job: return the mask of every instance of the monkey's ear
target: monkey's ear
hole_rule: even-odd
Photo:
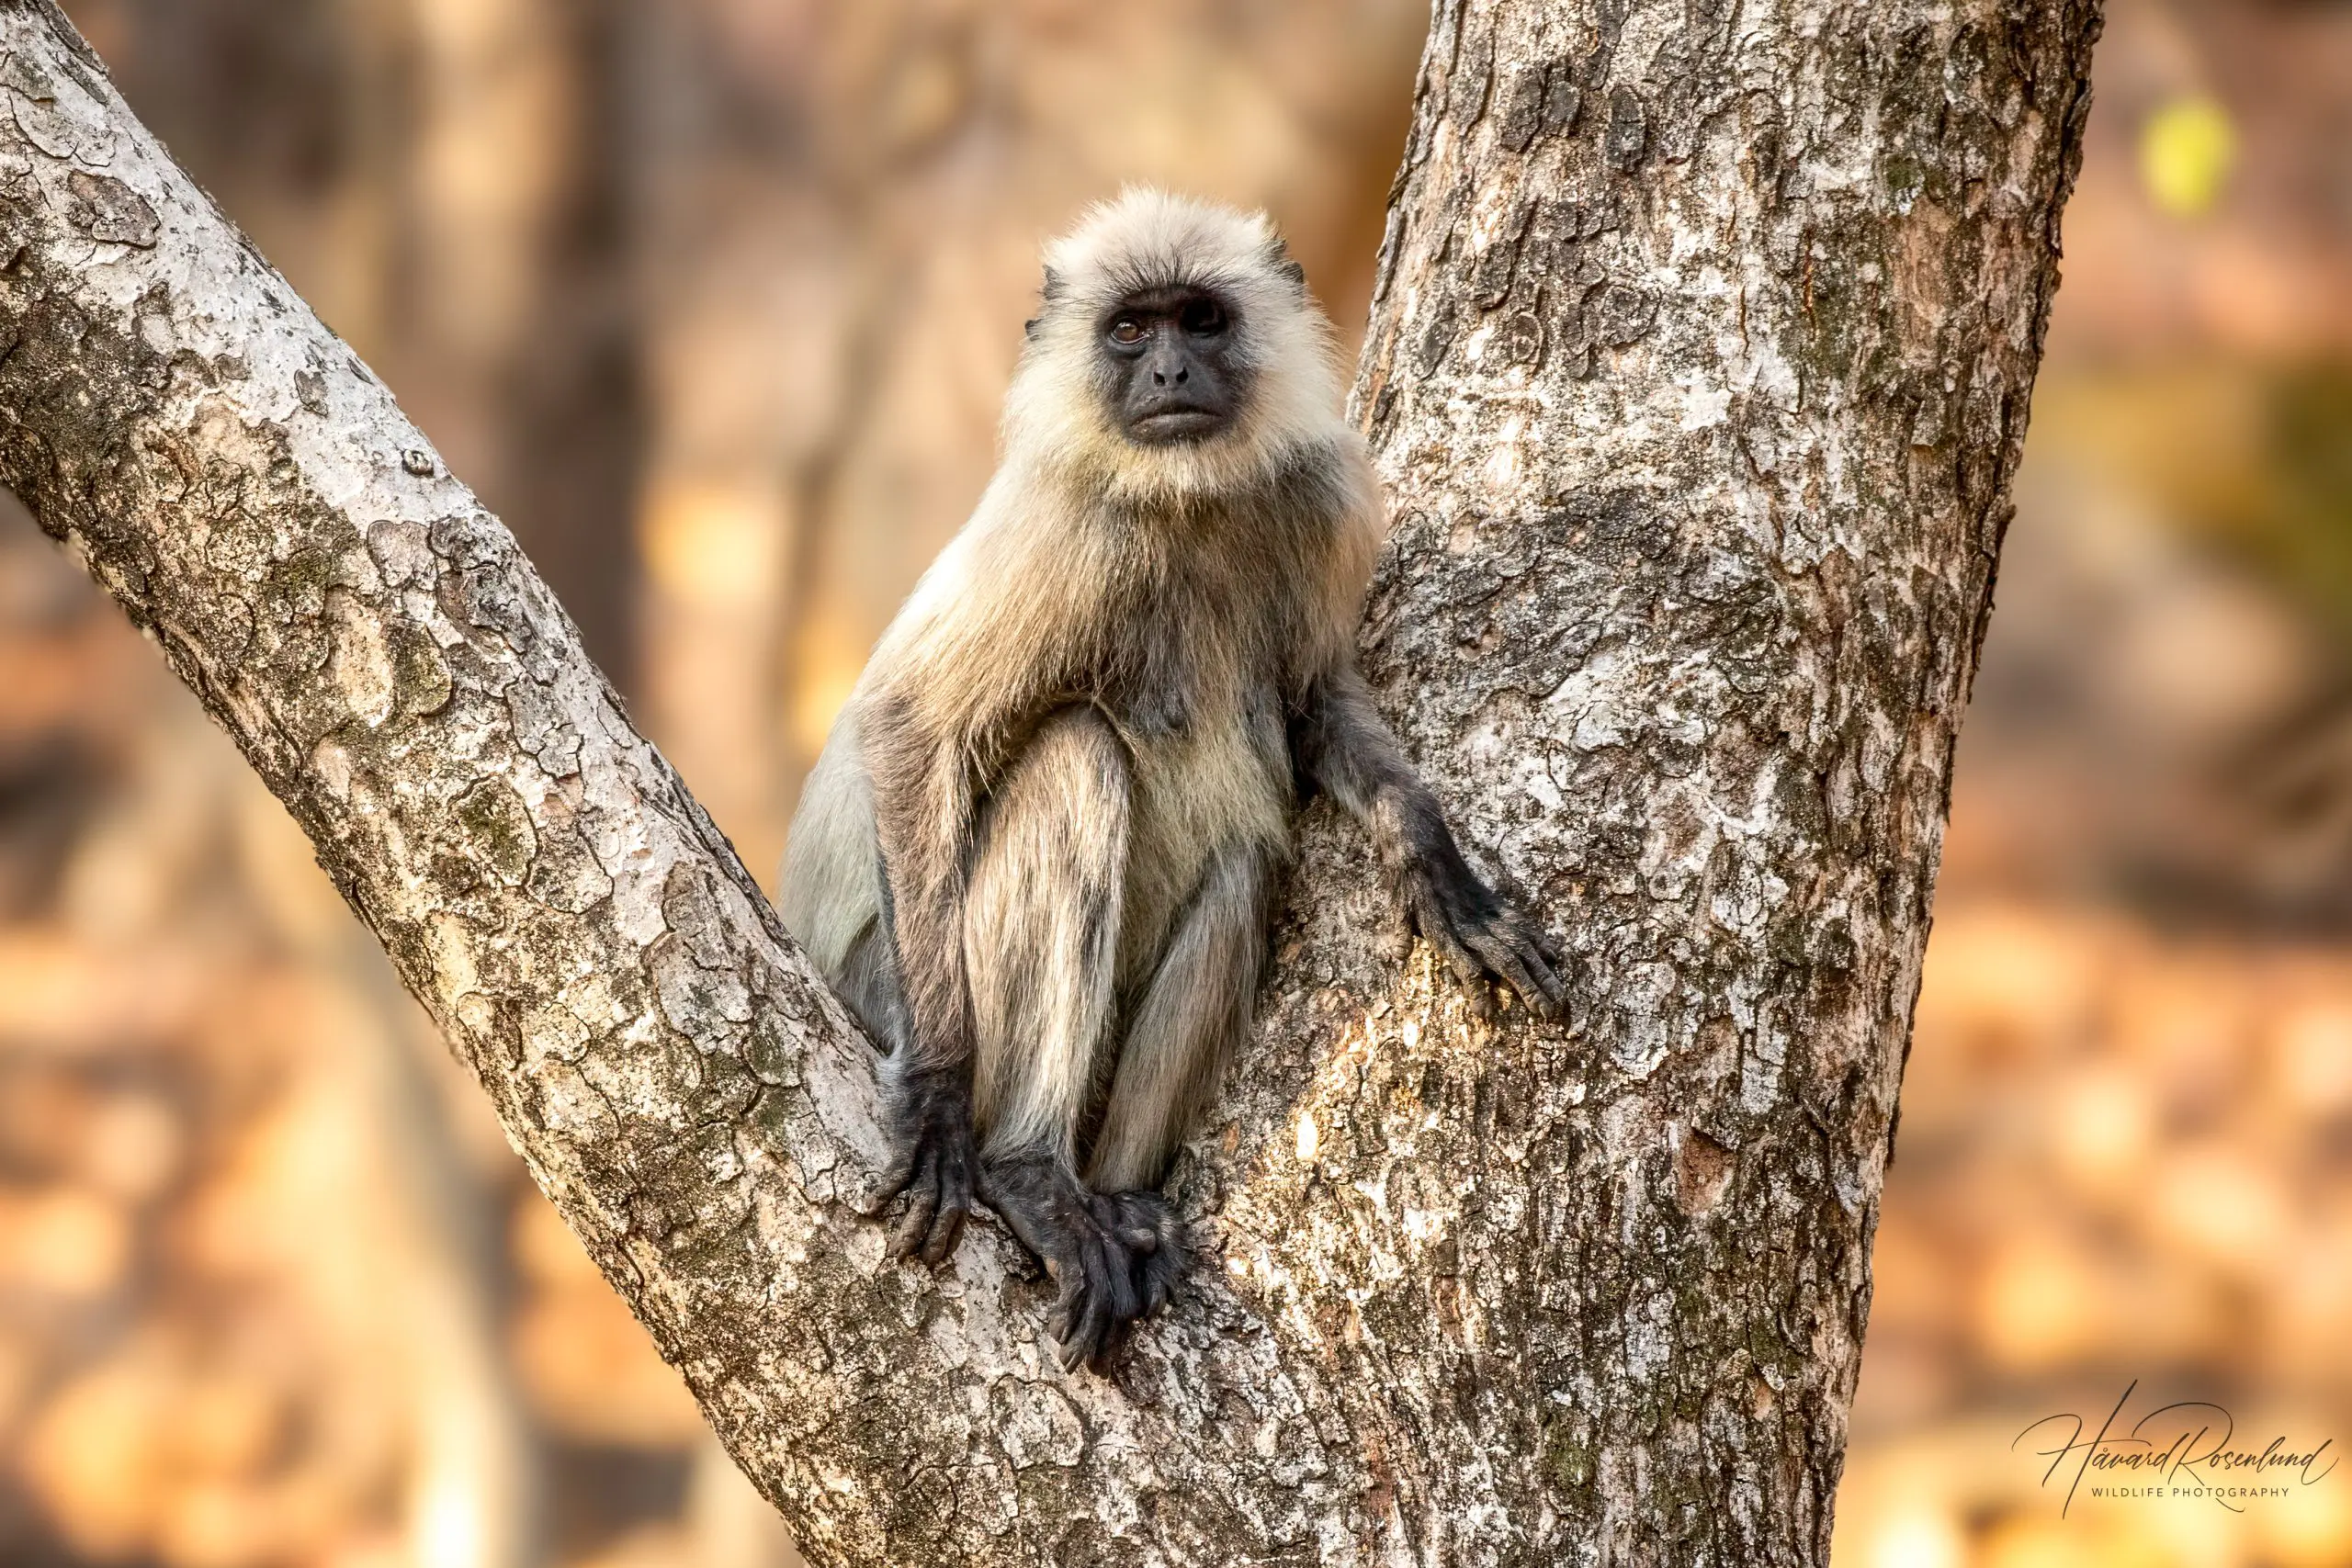
[[[1305,269],[1290,254],[1284,240],[1277,234],[1270,236],[1265,247],[1265,262],[1277,275],[1285,278],[1303,294],[1306,288]]]
[[[1045,268],[1041,291],[1042,299],[1049,303],[1056,299],[1063,290],[1064,281],[1060,274],[1049,266]]]

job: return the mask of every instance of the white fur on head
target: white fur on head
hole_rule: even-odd
[[[1132,186],[1114,200],[1094,205],[1072,231],[1046,247],[1046,295],[1007,398],[1003,433],[1008,465],[1071,466],[1136,499],[1230,490],[1300,446],[1327,442],[1343,431],[1333,331],[1307,292],[1267,216]],[[1215,289],[1228,304],[1238,337],[1233,354],[1252,372],[1250,393],[1232,427],[1205,441],[1149,446],[1126,440],[1095,390],[1092,370],[1106,317],[1124,297],[1145,288],[1188,286]]]

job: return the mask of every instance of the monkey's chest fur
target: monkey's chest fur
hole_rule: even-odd
[[[1218,856],[1242,853],[1274,862],[1286,853],[1295,796],[1285,716],[1303,645],[1315,640],[1324,527],[1296,525],[1270,538],[1261,509],[1253,518],[1197,518],[1187,547],[1123,578],[1102,581],[1092,607],[1096,631],[1080,665],[1066,672],[1063,690],[1102,712],[1120,739],[1127,765],[1126,856],[1119,895],[1117,988],[1126,994],[1147,979],[1193,894]]]

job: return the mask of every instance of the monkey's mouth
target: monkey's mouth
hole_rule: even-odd
[[[1216,411],[1191,407],[1171,407],[1139,415],[1128,421],[1127,430],[1133,438],[1146,445],[1169,445],[1203,440],[1221,431],[1227,422],[1224,414]]]

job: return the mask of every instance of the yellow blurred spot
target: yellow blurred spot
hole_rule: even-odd
[[[2318,1568],[2352,1562],[2352,1500],[2339,1485],[2290,1486],[2288,1497],[2273,1506],[2264,1508],[2259,1517],[2266,1546],[2274,1560],[2291,1568]]]
[[[2146,1215],[2156,1233],[2190,1256],[2261,1279],[2289,1252],[2296,1227],[2277,1171],[2247,1150],[2217,1142],[2174,1153],[2156,1175]]]
[[[2052,1099],[2052,1149],[2061,1170],[2079,1187],[2097,1193],[2118,1193],[2142,1174],[2156,1135],[2158,1111],[2145,1078],[2111,1061],[2079,1070],[2057,1085]]]
[[[1902,1514],[1888,1520],[1874,1536],[1868,1568],[1962,1568],[1967,1554],[1966,1543],[1956,1522],[1942,1512],[1917,1511]]]
[[[2007,1242],[1996,1253],[1980,1283],[1976,1305],[1977,1337],[1993,1361],[2011,1369],[2040,1370],[2058,1365],[2087,1345],[2098,1320],[2100,1282],[2070,1239],[2053,1235],[2023,1235]]]
[[[160,1501],[159,1478],[164,1411],[161,1386],[127,1367],[106,1368],[68,1386],[49,1404],[28,1445],[24,1464],[35,1491],[67,1540],[84,1554],[103,1559],[128,1556],[145,1541]]]
[[[168,1491],[155,1528],[156,1554],[177,1568],[238,1568],[275,1556],[275,1533],[266,1500],[249,1490],[215,1482],[198,1482]]]
[[[2079,1510],[2069,1519],[2019,1518],[2003,1522],[1985,1542],[1977,1560],[1985,1568],[2083,1568],[2095,1563],[2100,1568],[2170,1568],[2174,1562],[2212,1562],[2213,1559],[2179,1558],[2154,1549],[2127,1523],[2087,1517]]]
[[[289,1415],[277,1392],[254,1379],[215,1374],[192,1378],[175,1390],[165,1452],[181,1469],[195,1474],[230,1480],[258,1473],[279,1450],[288,1432]]]
[[[756,611],[771,603],[780,581],[783,521],[775,500],[745,487],[679,482],[655,485],[644,502],[639,536],[649,573],[661,590],[689,607]]]
[[[835,720],[862,673],[870,648],[870,634],[860,630],[826,604],[812,605],[793,644],[792,737],[802,755],[812,759],[821,750]]]
[[[664,1363],[618,1296],[599,1282],[595,1287],[535,1292],[514,1316],[510,1349],[531,1405],[543,1422],[571,1438],[645,1450],[683,1443],[701,1430],[699,1415],[677,1373]]]
[[[152,1096],[133,1095],[115,1098],[93,1111],[84,1139],[83,1162],[92,1180],[107,1195],[131,1201],[148,1200],[162,1192],[179,1172],[184,1141],[179,1124],[166,1105]]]
[[[535,1284],[554,1288],[605,1289],[602,1274],[579,1240],[553,1207],[534,1190],[528,1190],[518,1204],[512,1233],[515,1259],[527,1279]]]
[[[1301,1111],[1296,1126],[1295,1144],[1296,1156],[1301,1163],[1312,1163],[1316,1157],[1319,1141],[1317,1129],[1311,1111]]]
[[[2221,103],[2200,94],[2178,96],[2159,108],[2144,125],[2141,137],[2140,158],[2143,179],[2151,200],[2164,212],[2178,218],[2197,218],[2210,211],[2217,202],[2233,165],[2237,150],[2235,127]]]
[[[2271,1042],[2273,1071],[2282,1109],[2303,1117],[2324,1116],[2352,1107],[2352,1002],[2333,998],[2311,1001],[2293,1009],[2276,1023]]]
[[[121,1280],[129,1264],[130,1238],[126,1216],[118,1206],[92,1193],[76,1189],[54,1189],[43,1193],[0,1202],[0,1252],[5,1258],[8,1280],[66,1298],[89,1299],[108,1294]]]

